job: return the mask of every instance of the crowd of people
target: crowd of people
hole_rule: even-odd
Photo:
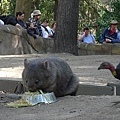
[[[23,20],[24,16],[25,16],[25,12],[21,11],[16,12],[16,15],[14,16],[11,15],[6,21],[6,23],[4,23],[1,19],[0,22],[0,26],[5,24],[9,24],[17,27],[26,29],[28,34],[34,38],[35,39],[39,37],[48,38],[54,38],[55,31],[56,27],[56,23],[54,20],[51,27],[49,25],[49,21],[46,19],[43,20],[41,24],[40,18],[41,14],[40,10],[35,10],[31,13],[31,17],[29,18],[28,19],[25,23]]]
[[[23,22],[23,17],[24,19],[25,12],[22,11],[16,12],[16,16],[10,16],[7,20],[5,24],[2,20],[0,20],[0,26],[6,24],[10,24],[18,27],[23,27],[21,28],[27,29],[27,33],[32,36],[35,38],[33,39],[35,39],[41,36],[41,37],[46,38],[54,38],[56,26],[56,22],[53,22],[50,28],[49,23],[50,22],[46,19],[42,20],[42,23],[40,20],[41,14],[40,10],[35,10],[31,13],[31,17],[25,22],[27,23]],[[118,23],[116,20],[112,20],[109,27],[105,29],[101,35],[100,41],[98,42],[103,43],[120,43],[120,32],[117,27]],[[81,33],[78,37],[78,42],[83,42],[88,44],[90,43],[94,43],[95,45],[96,41],[94,35],[93,35],[88,27],[85,27]]]
[[[110,26],[103,31],[101,35],[100,42],[100,43],[104,44],[102,43],[120,43],[120,32],[117,27],[118,26],[118,22],[116,20],[113,20],[110,22]],[[94,36],[91,32],[87,26],[86,28],[84,28],[82,33],[78,36],[78,42],[83,42],[88,44],[93,43],[97,43]]]

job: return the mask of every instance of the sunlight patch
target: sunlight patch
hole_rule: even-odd
[[[21,78],[22,70],[24,70],[20,67],[11,68],[13,67],[9,68],[0,68],[0,77],[8,77],[17,78]]]

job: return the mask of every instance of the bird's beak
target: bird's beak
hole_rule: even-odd
[[[98,67],[98,70],[102,69],[100,68],[102,67]]]

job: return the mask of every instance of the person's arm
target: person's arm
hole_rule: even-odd
[[[105,39],[105,34],[107,29],[105,29],[102,34],[101,36],[100,43],[102,43],[106,42]]]
[[[80,36],[79,34],[78,41],[82,41],[85,35],[85,32],[83,32]]]
[[[34,31],[28,28],[27,31],[27,32],[29,35],[34,37],[34,39],[39,37],[39,35],[35,34],[34,35]]]
[[[120,32],[117,33],[117,38],[116,39],[112,39],[111,42],[112,43],[120,43]]]
[[[17,23],[15,26],[20,29],[22,29],[22,26],[21,25]]]

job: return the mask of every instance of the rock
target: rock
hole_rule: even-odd
[[[44,39],[41,37],[36,39],[35,40],[32,36],[28,35],[26,30],[22,28],[21,29],[11,25],[2,25],[4,26],[0,26],[0,54],[3,55],[15,55],[26,54],[39,53],[43,52],[41,53],[53,52],[53,46],[54,42],[53,39]]]

